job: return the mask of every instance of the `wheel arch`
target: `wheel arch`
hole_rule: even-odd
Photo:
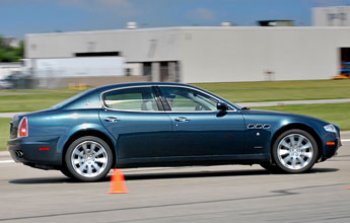
[[[318,148],[318,155],[317,159],[319,159],[322,155],[322,140],[313,128],[305,124],[301,123],[292,123],[282,127],[275,132],[272,137],[270,149],[270,160],[272,157],[272,149],[274,144],[277,139],[282,133],[292,129],[298,129],[303,130],[309,133],[315,140],[317,144]]]
[[[110,136],[98,130],[92,129],[85,129],[87,130],[82,130],[78,131],[71,135],[68,139],[64,144],[62,154],[62,161],[64,166],[65,164],[65,160],[64,158],[68,149],[69,145],[77,139],[86,136],[92,136],[97,137],[103,140],[108,144],[111,149],[113,156],[112,168],[113,167],[115,167],[117,160],[116,152],[114,147],[114,143]]]

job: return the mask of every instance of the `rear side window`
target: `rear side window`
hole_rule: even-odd
[[[105,106],[109,108],[117,110],[132,111],[158,111],[158,109],[152,89],[149,87],[138,87],[134,88],[128,88],[116,90],[108,92],[103,95],[103,101]]]

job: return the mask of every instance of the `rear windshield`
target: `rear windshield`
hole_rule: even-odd
[[[85,91],[71,97],[57,104],[52,107],[54,109],[58,109],[63,107],[71,103],[80,98],[82,98],[89,94],[96,89],[91,89],[86,91]]]

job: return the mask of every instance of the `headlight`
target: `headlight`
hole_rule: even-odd
[[[329,125],[324,126],[324,129],[328,132],[337,133],[337,130],[335,126],[331,124],[327,124]]]

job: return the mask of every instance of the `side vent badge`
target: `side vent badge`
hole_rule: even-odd
[[[249,124],[247,125],[247,129],[262,129],[266,130],[271,128],[271,125],[269,124],[263,124],[260,123],[256,124]]]

